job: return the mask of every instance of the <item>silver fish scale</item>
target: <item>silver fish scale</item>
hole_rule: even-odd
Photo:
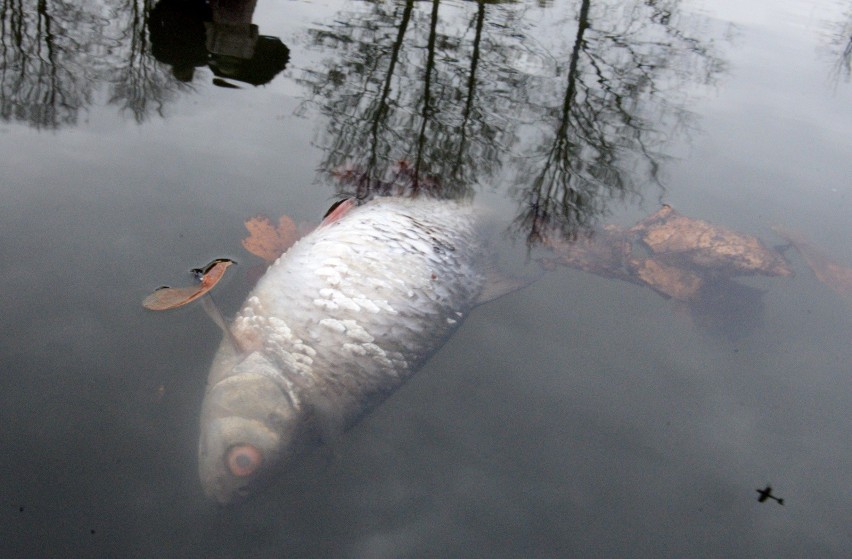
[[[483,289],[482,252],[475,229],[472,208],[458,203],[428,199],[378,198],[348,212],[337,221],[322,225],[297,243],[268,269],[248,298],[231,327],[236,338],[249,349],[260,349],[281,368],[281,374],[307,392],[318,392],[349,424],[362,414],[365,408],[397,387],[438,349],[470,310]],[[215,372],[215,362],[210,381],[228,376],[226,371]]]

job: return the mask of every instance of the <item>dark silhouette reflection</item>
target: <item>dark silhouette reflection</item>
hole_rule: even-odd
[[[84,2],[21,0],[0,3],[0,116],[3,120],[23,122],[35,128],[51,129],[76,124],[80,115],[106,87],[109,102],[141,123],[154,113],[163,116],[164,107],[182,90],[188,90],[195,68],[208,64],[217,77],[214,83],[233,86],[229,80],[258,85],[268,82],[286,66],[290,51],[276,38],[259,35],[257,26],[250,23],[255,1],[232,1],[164,0],[155,4],[152,0],[105,0]]]
[[[776,501],[780,505],[784,504],[783,498],[779,498],[771,494],[772,490],[771,486],[767,485],[764,489],[759,489],[755,490],[759,493],[758,502],[763,503],[770,499]]]
[[[171,66],[173,75],[182,82],[190,82],[193,78],[195,68],[208,65],[216,77],[212,83],[225,87],[238,87],[227,80],[233,80],[257,86],[267,83],[285,68],[289,58],[289,50],[278,38],[259,35],[259,27],[251,22],[257,0],[160,0],[151,11],[148,18],[148,25],[152,46],[152,54],[160,61]]]
[[[193,79],[195,67],[206,66],[208,59],[205,22],[212,20],[212,13],[206,1],[162,0],[155,5],[148,15],[147,25],[152,46],[151,53],[158,61],[171,66],[173,75],[180,81],[188,82]]]
[[[362,170],[365,184],[379,184],[398,160],[408,162],[415,184],[424,177],[438,177],[447,197],[470,196],[478,184],[492,183],[504,167],[520,209],[512,227],[532,247],[555,233],[566,239],[593,225],[607,210],[608,199],[638,196],[640,187],[650,182],[661,187],[660,168],[665,158],[662,148],[669,137],[692,126],[683,86],[690,81],[711,82],[723,66],[707,44],[690,34],[692,22],[679,13],[679,2],[593,2],[589,0],[561,9],[550,7],[561,31],[540,38],[523,18],[526,7],[481,2],[459,5],[433,2],[373,3],[353,8],[312,33],[313,46],[329,54],[326,68],[306,69],[300,80],[311,89],[311,100],[330,121],[320,141],[328,152],[320,169],[331,174],[352,165]]]
[[[117,21],[121,22],[114,44],[115,51],[108,59],[109,66],[104,70],[104,78],[110,85],[109,103],[118,106],[122,113],[130,113],[137,123],[144,122],[152,113],[164,117],[164,109],[167,103],[175,98],[178,92],[186,88],[185,84],[177,81],[159,64],[151,56],[153,46],[148,40],[145,30],[146,15],[151,6],[150,0],[137,1],[130,0],[114,7],[116,15],[120,13],[123,17],[117,17]]]

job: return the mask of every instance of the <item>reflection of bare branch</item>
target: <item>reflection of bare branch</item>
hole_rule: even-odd
[[[475,94],[477,86],[477,72],[480,56],[480,49],[485,18],[485,5],[480,1],[475,21],[475,34],[471,56],[470,67],[466,86],[467,92],[465,103],[461,116],[461,121],[458,127],[459,142],[455,161],[450,167],[453,174],[448,178],[453,182],[473,182],[473,179],[465,180],[464,171],[467,167],[464,163],[464,156],[468,140],[468,128],[473,116]]]
[[[522,207],[513,228],[533,245],[550,235],[573,236],[605,214],[608,200],[636,195],[645,181],[661,187],[660,170],[666,158],[661,149],[674,130],[690,131],[692,117],[686,107],[682,85],[688,80],[711,83],[723,66],[707,42],[696,39],[683,22],[675,0],[624,3],[584,0],[577,5],[575,35],[569,45],[561,45],[566,21],[553,23],[553,32],[539,35],[522,16],[529,6],[451,5],[408,2],[394,11],[382,3],[363,5],[313,32],[313,46],[332,54],[327,71],[304,70],[301,80],[312,88],[312,101],[330,120],[322,140],[328,154],[321,168],[328,173],[352,163],[359,171],[359,184],[378,184],[390,166],[401,160],[412,167],[415,186],[419,177],[437,177],[448,196],[469,195],[475,185],[494,178],[494,173],[509,161],[516,165],[517,178],[513,193]]]
[[[105,0],[81,3],[59,0],[19,0],[0,3],[0,119],[24,122],[36,128],[53,128],[76,124],[80,112],[91,104],[96,90],[108,83],[111,89],[109,101],[132,113],[138,123],[151,114],[162,114],[163,107],[183,85],[152,59],[145,27],[145,17],[156,0]]]
[[[824,21],[825,46],[821,50],[825,51],[827,57],[832,61],[829,73],[829,81],[836,87],[841,83],[849,83],[852,72],[852,5],[848,5],[845,10],[836,21]]]
[[[649,2],[645,4],[592,4],[591,0],[582,0],[577,17],[577,29],[567,66],[562,105],[551,105],[552,94],[540,100],[534,92],[540,90],[552,91],[553,78],[532,76],[527,83],[535,122],[552,124],[554,129],[520,158],[518,185],[513,190],[521,205],[521,211],[513,223],[513,229],[526,237],[528,245],[533,246],[554,235],[573,238],[582,230],[590,228],[607,210],[608,200],[639,194],[640,178],[662,188],[660,169],[666,158],[659,149],[667,140],[666,124],[672,130],[689,130],[691,117],[674,85],[686,79],[696,79],[702,83],[711,82],[723,66],[706,46],[674,24],[679,21],[676,2]],[[686,59],[675,66],[678,57]]]
[[[460,37],[446,31],[448,18],[442,18],[444,5],[435,0],[426,14],[418,9],[420,5],[410,2],[395,11],[385,11],[386,6],[379,3],[371,5],[371,15],[355,14],[339,19],[343,24],[313,32],[315,46],[336,48],[342,51],[338,63],[324,74],[305,69],[302,81],[310,86],[320,110],[331,118],[323,140],[328,150],[322,169],[328,172],[348,163],[354,163],[375,181],[384,177],[388,169],[399,161],[405,161],[413,168],[415,177],[440,176],[444,185],[445,196],[464,196],[476,178],[476,169],[491,168],[498,160],[487,155],[500,147],[493,141],[503,126],[496,125],[505,115],[481,108],[477,77],[487,15],[486,6],[479,4],[475,15],[463,34],[472,33],[473,37]]]
[[[101,36],[104,22],[75,3],[39,1],[33,6],[23,2],[4,3],[0,15],[0,119],[24,121],[37,128],[52,128],[76,122],[79,111],[91,102],[94,75],[98,62],[90,58],[93,48],[79,37]]]
[[[128,0],[124,6],[117,6],[114,15],[115,19],[119,19],[119,13],[129,16],[125,27],[121,31],[118,40],[129,46],[124,61],[118,58],[108,74],[111,87],[109,102],[118,105],[122,112],[129,111],[137,123],[143,122],[152,114],[164,116],[163,110],[167,101],[171,100],[180,89],[190,89],[190,86],[177,80],[167,72],[166,67],[156,62],[150,54],[150,47],[146,30],[145,17],[152,8],[153,0]]]
[[[427,49],[427,57],[425,67],[423,83],[423,97],[420,127],[416,143],[416,151],[414,167],[415,181],[423,168],[423,159],[427,138],[426,133],[427,125],[432,121],[436,109],[432,104],[432,94],[431,87],[435,62],[435,47],[437,31],[439,0],[433,0],[433,7],[430,22]]]

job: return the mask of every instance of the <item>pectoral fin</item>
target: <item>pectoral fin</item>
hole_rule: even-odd
[[[224,333],[236,350],[243,351],[241,345],[231,332],[209,292],[222,278],[227,268],[235,262],[228,259],[223,258],[214,260],[203,268],[191,270],[199,280],[199,284],[195,286],[173,288],[165,286],[157,289],[143,300],[143,306],[150,310],[160,311],[175,309],[200,299],[204,310],[213,321]]]
[[[518,277],[509,275],[498,269],[496,265],[491,265],[486,271],[486,280],[484,288],[477,300],[476,305],[479,305],[493,301],[503,296],[524,288],[530,285],[539,279],[544,274],[544,270],[537,270],[532,276],[526,277]]]
[[[200,278],[199,284],[195,286],[174,288],[164,286],[157,289],[143,300],[143,306],[150,310],[160,311],[178,308],[198,299],[211,290],[223,276],[227,268],[235,262],[228,259],[216,259],[202,269],[193,270],[196,276]]]

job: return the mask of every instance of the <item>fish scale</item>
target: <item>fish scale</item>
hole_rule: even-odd
[[[429,198],[387,197],[374,199],[321,226],[296,243],[269,268],[246,299],[213,361],[202,411],[199,451],[201,480],[207,494],[223,503],[244,497],[316,441],[346,429],[410,377],[442,345],[476,303],[485,283],[482,255],[473,209],[467,204]],[[229,451],[245,447],[256,450],[260,466],[252,475],[237,476],[227,469]]]

